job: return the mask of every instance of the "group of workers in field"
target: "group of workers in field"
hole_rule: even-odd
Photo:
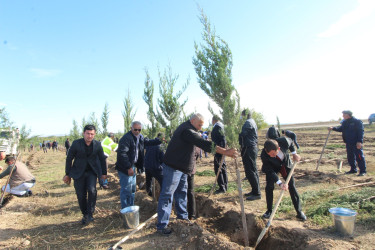
[[[192,115],[190,119],[180,124],[174,132],[165,150],[163,142],[165,142],[164,135],[160,132],[155,139],[145,138],[142,134],[142,124],[137,121],[132,122],[130,130],[120,139],[118,144],[114,142],[114,134],[110,133],[102,142],[95,140],[96,130],[95,126],[89,125],[84,127],[83,138],[74,141],[67,149],[64,183],[70,184],[73,177],[79,206],[83,216],[81,223],[87,224],[94,220],[93,215],[95,209],[97,194],[96,184],[98,179],[102,188],[108,188],[107,173],[108,166],[107,158],[113,150],[117,152],[117,160],[115,165],[120,181],[120,200],[122,209],[135,205],[136,175],[146,173],[146,192],[152,196],[151,182],[152,176],[157,180],[161,188],[157,210],[158,215],[156,229],[162,235],[169,235],[173,232],[168,226],[172,208],[173,200],[177,219],[189,222],[196,217],[194,191],[194,174],[196,170],[196,149],[199,148],[214,155],[214,169],[217,176],[218,188],[214,194],[227,193],[228,179],[226,163],[222,156],[236,157],[240,155],[235,148],[227,148],[224,132],[224,125],[218,116],[212,117],[212,124],[211,141],[203,139],[199,133],[204,125],[204,117],[198,113]],[[282,131],[286,136],[282,137],[273,125],[267,132],[267,139],[260,154],[262,165],[261,170],[266,176],[266,186],[265,190],[267,209],[262,217],[269,218],[272,212],[273,198],[273,191],[276,183],[281,189],[289,191],[298,219],[304,222],[307,218],[302,210],[300,198],[295,186],[293,175],[288,183],[283,182],[279,177],[279,172],[285,181],[292,167],[292,161],[297,162],[302,158],[297,154],[295,147],[299,148],[296,135],[291,131]],[[261,199],[258,170],[256,164],[258,153],[258,143],[257,126],[249,110],[244,110],[240,116],[244,123],[238,138],[241,148],[240,154],[242,159],[246,177],[251,187],[251,191],[245,194],[247,200],[252,201]],[[347,174],[353,174],[357,172],[357,165],[360,171],[359,176],[366,175],[366,166],[363,151],[363,139],[364,131],[362,122],[352,116],[351,111],[343,111],[344,120],[340,126],[328,128],[342,133],[347,150],[348,161],[351,167]],[[10,157],[6,159],[10,166],[16,166],[13,175],[18,172],[17,177],[18,182],[10,182],[10,194],[22,178],[25,192],[31,194],[30,188],[35,184],[35,179],[23,164]],[[7,169],[0,176],[1,178],[11,173]]]

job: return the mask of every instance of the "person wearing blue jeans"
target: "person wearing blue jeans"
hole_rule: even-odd
[[[236,157],[237,153],[235,149],[225,149],[218,146],[214,147],[213,143],[205,140],[199,135],[198,131],[200,131],[204,123],[204,117],[200,114],[193,114],[189,120],[181,124],[174,132],[163,159],[163,181],[162,188],[158,203],[157,214],[158,212],[157,229],[158,233],[167,236],[171,234],[172,230],[168,227],[172,206],[173,199],[174,201],[177,215],[177,219],[188,220],[187,203],[187,192],[188,187],[187,178],[189,174],[193,173],[195,166],[195,146],[210,152],[212,151],[232,157]]]
[[[346,174],[353,174],[357,173],[357,163],[360,172],[357,176],[362,176],[366,175],[366,165],[365,158],[363,152],[363,147],[364,127],[362,121],[352,116],[352,112],[348,110],[342,111],[344,119],[340,126],[334,127],[329,127],[328,129],[333,131],[342,132],[342,136],[345,143],[346,143],[347,157],[348,162],[351,168],[350,171],[347,171]]]
[[[134,205],[134,200],[136,189],[136,167],[138,170],[138,172],[142,173],[144,168],[144,146],[148,146],[157,145],[161,144],[161,141],[157,139],[153,140],[148,139],[143,137],[141,133],[142,128],[142,124],[138,121],[134,121],[131,125],[131,130],[124,135],[120,140],[118,145],[117,154],[116,170],[118,170],[120,181],[121,188],[120,191],[121,208],[123,208]]]
[[[120,171],[118,171],[118,172],[120,179],[120,186],[121,186],[120,190],[120,194],[121,208],[123,208],[134,205],[135,194],[136,190],[136,175],[134,175],[130,176],[125,174]],[[133,164],[132,168],[135,173],[135,167]]]
[[[177,214],[177,219],[188,220],[187,203],[187,190],[188,186],[187,181],[187,177],[188,175],[178,170],[173,169],[167,165],[163,164],[163,183],[161,193],[159,198],[158,211],[158,220],[157,229],[160,230],[164,229],[168,224],[172,208],[172,203],[175,199],[175,207]]]

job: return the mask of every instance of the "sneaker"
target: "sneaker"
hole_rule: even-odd
[[[266,219],[270,218],[272,211],[268,211],[268,210],[261,216]]]
[[[249,196],[245,199],[250,201],[257,200],[261,199],[261,195],[253,195]]]
[[[344,173],[346,174],[356,174],[358,172],[356,171],[351,170],[346,172]]]
[[[302,212],[302,211],[298,213],[296,217],[298,219],[302,221],[306,221],[307,219],[306,215]]]
[[[165,236],[169,236],[172,232],[173,231],[169,228],[165,228],[163,229],[158,229],[157,232],[161,235]]]
[[[366,174],[366,172],[361,172],[363,173],[359,173],[358,176],[365,176]]]

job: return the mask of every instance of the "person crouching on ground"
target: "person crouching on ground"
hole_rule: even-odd
[[[72,177],[74,180],[74,185],[80,209],[83,215],[81,222],[84,225],[94,221],[93,215],[95,208],[97,197],[96,183],[99,176],[103,179],[107,179],[106,159],[100,141],[94,140],[96,133],[96,129],[94,125],[87,125],[84,127],[83,138],[73,141],[66,158],[65,176],[63,178],[64,183],[70,184]]]
[[[282,190],[289,190],[290,195],[295,209],[297,213],[297,218],[303,221],[307,219],[305,215],[302,211],[300,198],[295,186],[295,182],[293,176],[291,178],[288,184],[283,183],[278,177],[278,173],[281,173],[281,175],[286,181],[288,175],[291,170],[292,164],[288,151],[289,149],[292,154],[294,161],[298,162],[301,158],[296,152],[291,138],[281,137],[274,140],[270,139],[266,140],[264,144],[264,148],[261,153],[262,166],[262,170],[266,175],[266,187],[265,189],[266,193],[267,211],[263,214],[263,218],[269,218],[272,212],[273,198],[274,183],[278,184]]]
[[[25,164],[17,160],[13,157],[7,157],[5,162],[8,166],[0,175],[0,179],[6,176],[11,175],[9,180],[9,184],[5,187],[4,185],[2,188],[2,192],[7,192],[20,197],[25,197],[33,195],[31,189],[35,184],[35,177],[31,173]]]
[[[167,236],[171,234],[172,230],[168,227],[172,206],[173,199],[175,199],[175,208],[177,215],[177,219],[188,221],[187,202],[187,187],[188,189],[187,179],[188,175],[192,173],[195,165],[195,145],[203,150],[210,152],[223,154],[230,157],[236,157],[237,153],[235,149],[225,149],[218,146],[215,147],[211,141],[207,141],[200,137],[198,131],[200,131],[204,123],[204,117],[200,114],[193,114],[190,119],[180,125],[174,132],[170,142],[169,143],[163,161],[163,181],[161,193],[159,198],[157,211],[158,215],[157,224],[157,230],[159,234]]]

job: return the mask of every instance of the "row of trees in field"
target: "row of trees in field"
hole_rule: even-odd
[[[208,109],[212,115],[219,115],[225,125],[225,132],[228,142],[236,142],[242,125],[244,121],[240,120],[241,109],[240,102],[240,97],[235,87],[232,82],[232,69],[233,63],[231,51],[227,43],[216,34],[203,10],[200,8],[200,20],[203,26],[202,38],[203,43],[199,44],[195,43],[195,55],[192,60],[200,87],[207,95],[219,108],[217,114],[209,104]],[[159,97],[157,100],[157,105],[154,104],[154,95],[155,85],[146,68],[143,99],[148,106],[147,117],[149,121],[148,125],[144,126],[142,133],[151,138],[155,137],[157,132],[164,131],[168,137],[171,135],[179,123],[188,119],[191,114],[185,114],[184,108],[188,99],[181,100],[182,95],[191,82],[189,78],[179,91],[175,90],[179,75],[173,73],[170,64],[163,72],[158,68],[159,86]],[[91,113],[87,119],[83,118],[80,127],[75,119],[73,122],[73,127],[70,132],[70,138],[75,139],[80,138],[84,125],[89,124],[96,125],[99,139],[106,135],[109,116],[109,108],[107,102],[101,116],[101,126],[95,116],[95,113]],[[124,134],[128,131],[131,123],[134,119],[136,112],[131,96],[130,89],[123,101],[124,107],[122,114],[124,125]],[[267,125],[262,114],[251,110],[252,116],[260,129]]]

